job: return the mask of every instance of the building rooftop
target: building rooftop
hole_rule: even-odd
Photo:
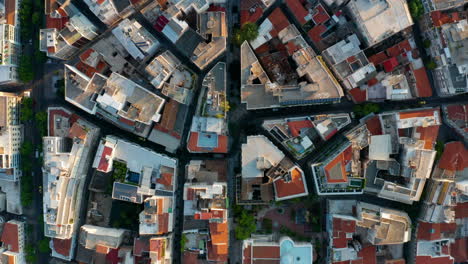
[[[43,144],[44,162],[42,170],[43,172],[44,194],[44,215],[45,235],[48,237],[62,239],[70,239],[75,235],[77,227],[74,220],[78,217],[81,205],[80,198],[83,194],[83,180],[88,169],[87,160],[89,160],[91,155],[90,151],[96,143],[99,132],[98,128],[63,108],[48,108],[48,136],[43,138]]]
[[[149,150],[140,146],[112,136],[108,136],[100,143],[92,166],[98,170],[107,173],[113,171],[116,166],[120,169],[121,165],[125,168],[122,182],[114,182],[113,198],[138,203],[143,203],[143,196],[151,196],[156,195],[171,196],[175,188],[176,160]]]
[[[122,45],[134,59],[142,61],[146,56],[152,56],[156,52],[160,45],[156,38],[150,33],[139,23],[134,19],[130,20],[128,19],[124,19],[112,31],[115,37],[119,40]]]
[[[278,242],[274,241],[270,238],[258,236],[260,237],[253,237],[243,241],[242,260],[243,264],[266,263],[264,264],[273,263],[291,263],[304,264],[313,263],[314,258],[312,245],[309,243],[300,243],[294,241],[288,237],[282,237]]]
[[[174,208],[173,203],[173,196],[152,196],[145,199],[143,203],[144,203],[144,209],[139,215],[139,235],[160,235],[172,232],[174,222],[173,217]]]
[[[355,21],[357,27],[363,36],[365,41],[368,46],[372,46],[380,42],[394,34],[399,32],[411,26],[413,23],[406,1],[400,0],[370,1],[372,0],[358,0],[356,1],[350,1],[347,5],[350,14]]]
[[[119,248],[123,240],[126,235],[126,231],[123,229],[112,228],[102,227],[90,225],[82,225],[80,231],[79,243],[87,249],[98,251],[96,252],[107,254],[111,249],[115,249]]]
[[[165,101],[164,99],[149,91],[132,81],[117,73],[113,72],[109,77],[96,73],[90,78],[72,66],[66,65],[65,74],[65,99],[69,102],[91,114],[95,114],[99,109],[113,116],[121,121],[127,121],[131,126],[135,126],[135,122],[139,122],[148,125],[154,122],[158,122],[161,117],[160,113]]]
[[[157,88],[161,88],[164,83],[168,80],[177,67],[179,67],[181,63],[179,59],[173,54],[167,50],[157,56],[145,67],[145,71],[149,74],[151,84]]]

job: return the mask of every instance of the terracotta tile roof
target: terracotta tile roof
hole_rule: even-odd
[[[379,116],[376,115],[366,121],[366,126],[369,131],[371,134],[372,135],[381,135],[383,134],[381,125],[380,121]]]
[[[290,25],[290,24],[287,18],[281,10],[280,8],[276,8],[268,17],[268,18],[277,32],[279,32],[285,28]]]
[[[106,259],[106,264],[117,264],[121,263],[121,258],[119,256],[119,248],[115,249],[111,249],[108,254],[107,252]]]
[[[214,223],[209,223],[210,236],[211,240],[208,243],[208,253],[207,260],[223,261],[227,261],[228,254],[229,236],[228,222],[220,223],[212,222]]]
[[[403,259],[397,259],[393,260],[386,260],[384,264],[404,264],[407,262]]]
[[[348,91],[352,97],[354,102],[355,101],[357,103],[365,102],[367,99],[367,88],[366,90],[362,90],[359,88],[354,88]]]
[[[53,246],[55,251],[61,255],[65,256],[69,256],[70,255],[71,243],[72,242],[71,239],[59,239],[55,238],[51,241],[53,241]]]
[[[369,246],[362,248],[362,250],[358,252],[358,257],[361,257],[362,259],[362,263],[365,264],[376,264],[377,260],[376,259],[376,247],[374,246]]]
[[[465,238],[460,238],[455,240],[455,241],[451,246],[451,255],[454,259],[456,263],[460,263],[467,262],[468,260],[468,237],[463,237]]]
[[[346,172],[345,167],[349,162],[351,157],[352,147],[350,146],[341,153],[333,160],[324,167],[324,168],[328,183],[336,183],[347,182],[347,176]],[[340,175],[332,174],[332,170],[337,166],[339,166],[340,170]],[[340,176],[337,179],[336,176]],[[336,168],[335,171],[336,172]]]
[[[447,113],[449,118],[453,120],[461,120],[467,122],[468,120],[468,111],[465,110],[468,108],[468,105],[450,105],[448,106],[447,107]]]
[[[94,49],[90,48],[86,50],[86,51],[79,55],[80,60],[84,62],[86,61],[93,52],[95,52]]]
[[[462,171],[468,167],[468,151],[462,142],[450,142],[445,145],[444,151],[440,159],[438,166],[439,168],[452,171]]]
[[[330,17],[324,8],[320,3],[315,9],[314,9],[312,18],[316,25],[317,24],[321,24],[329,20],[330,18]]]
[[[82,126],[75,122],[71,127],[69,130],[69,137],[73,139],[74,138],[78,138],[82,140],[84,140],[85,139],[87,135],[87,131]]]
[[[169,100],[169,101],[165,103],[161,120],[159,123],[155,125],[155,128],[164,132],[172,131],[174,129],[176,121],[177,121],[177,116],[179,105],[178,101],[173,100]]]
[[[420,134],[419,139],[424,141],[425,143],[423,148],[428,150],[432,149],[434,145],[438,135],[439,129],[440,126],[430,126],[428,127],[416,127],[416,132]]]
[[[242,25],[248,22],[254,23],[258,21],[261,17],[263,14],[263,9],[259,8],[261,7],[256,7],[254,12],[252,13],[248,10],[242,10],[240,13],[240,21],[241,25]]]
[[[280,257],[280,250],[279,246],[254,246],[253,249],[253,258],[266,258],[275,259],[273,258],[279,259]]]
[[[109,156],[111,156],[113,151],[113,149],[109,147],[105,146],[102,153],[99,164],[97,170],[100,171],[107,172],[109,167]]]
[[[60,15],[62,17],[68,17],[68,13],[61,7],[60,7],[56,10]]]
[[[400,112],[399,115],[400,119],[414,118],[417,117],[427,117],[434,116],[434,112],[437,110],[431,109],[426,109],[424,110],[408,111],[404,112]]]
[[[418,95],[418,97],[428,97],[432,96],[432,89],[426,72],[426,68],[422,66],[422,68],[414,70],[413,69],[413,74],[415,78],[416,82],[416,86]]]
[[[15,252],[19,252],[19,248],[18,225],[8,222],[6,223],[5,223],[3,228],[3,232],[0,239],[4,246],[8,248],[9,251]]]
[[[322,39],[321,35],[325,32],[327,31],[327,27],[321,24],[319,25],[318,25],[309,30],[308,35],[312,40],[314,42],[320,42]]]
[[[433,258],[430,256],[418,256],[417,255],[415,264],[450,264],[454,263],[452,258],[451,260],[450,257],[437,257]]]
[[[252,259],[251,253],[252,247],[250,245],[246,246],[243,250],[243,264],[251,264],[251,257]]]
[[[455,218],[457,219],[468,218],[468,202],[464,202],[466,203],[457,203],[457,205],[455,207]]]
[[[134,240],[133,251],[133,255],[136,256],[142,256],[143,252],[149,252],[149,242],[148,244],[147,240],[144,240],[141,238],[135,238]]]
[[[184,251],[183,256],[183,263],[186,264],[198,264],[198,253],[190,251]]]
[[[296,168],[295,168],[291,171],[290,176],[291,174],[291,179],[288,183],[283,179],[279,179],[274,181],[274,184],[277,197],[282,198],[295,195],[302,194],[306,193],[306,192],[303,179],[303,175],[301,171],[300,171]]]
[[[313,123],[309,120],[302,120],[300,121],[293,121],[287,122],[288,127],[290,132],[293,137],[295,137],[299,136],[302,129],[312,128],[314,127]]]
[[[393,71],[395,67],[399,65],[398,61],[396,57],[391,57],[391,58],[383,62],[384,71],[387,72],[391,72]]]
[[[103,254],[107,254],[109,253],[111,248],[108,247],[103,245],[97,244],[99,245],[96,245],[95,251],[98,253]]]
[[[350,220],[334,217],[333,220],[332,230],[333,234],[333,241],[332,243],[334,248],[346,248],[349,240],[346,236],[346,233],[354,233],[356,230],[356,222],[352,220]]]
[[[157,219],[158,227],[158,234],[163,234],[168,232],[169,228],[169,215],[168,213],[165,213],[157,215],[158,221]]]
[[[289,8],[296,18],[301,25],[305,24],[307,22],[305,19],[306,16],[310,14],[309,13],[302,4],[299,0],[286,0],[286,3]]]
[[[381,53],[378,53],[369,57],[368,60],[374,64],[374,65],[378,65],[382,63],[389,58],[388,57],[384,52],[383,52],[379,52]]]
[[[165,239],[163,238],[151,238],[149,244],[149,248],[150,252],[154,254],[155,253],[157,257],[156,258],[157,260],[161,260],[164,255],[166,243],[165,245]]]
[[[417,239],[420,240],[436,240],[442,238],[445,233],[449,234],[455,232],[456,228],[456,224],[454,223],[435,223],[419,222],[417,234]]]
[[[160,184],[164,185],[170,189],[172,189],[173,175],[172,173],[162,173],[160,178],[156,179],[156,182]]]
[[[435,11],[430,14],[434,26],[439,27],[445,24],[447,24],[457,22],[460,20],[459,16],[457,12],[449,13],[439,11]]]
[[[16,0],[5,0],[4,5],[5,11],[6,23],[15,26],[16,24],[16,18],[15,20],[16,14]]]

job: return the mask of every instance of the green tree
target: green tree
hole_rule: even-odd
[[[434,70],[437,66],[436,62],[432,60],[431,60],[427,62],[426,65],[427,69],[432,70]]]
[[[358,117],[362,117],[367,115],[371,113],[376,113],[380,111],[380,107],[378,104],[372,103],[367,103],[363,104],[358,104],[353,107],[353,111],[356,116]]]
[[[237,45],[241,45],[244,41],[251,41],[258,37],[258,24],[248,22],[243,25],[242,25],[240,29],[235,29],[234,32],[234,41]]]
[[[27,121],[32,120],[33,116],[33,100],[30,98],[24,98],[21,103],[20,110],[20,120],[24,122],[25,121]]]
[[[41,22],[41,14],[38,12],[34,12],[32,15],[32,24],[37,25],[39,25]]]
[[[409,3],[409,7],[411,14],[413,18],[418,19],[422,16],[424,12],[424,8],[422,4],[421,0],[410,0]]]
[[[32,62],[32,57],[27,55],[21,55],[18,68],[18,77],[22,82],[27,83],[33,80],[34,78],[34,70]]]
[[[252,233],[256,231],[256,225],[254,216],[246,211],[243,211],[238,219],[238,225],[235,230],[235,233],[236,239],[240,240],[244,240],[250,237]]]
[[[39,252],[44,253],[49,253],[50,251],[50,249],[49,244],[50,240],[49,238],[45,238],[41,240],[40,240],[38,244],[38,248]]]
[[[33,152],[33,145],[31,141],[24,141],[21,146],[20,149],[20,153],[22,157],[23,158],[27,158],[31,156]]]
[[[183,252],[185,250],[185,246],[188,240],[185,234],[182,234],[181,239],[181,251]]]
[[[428,48],[431,46],[431,41],[429,39],[425,39],[423,42],[423,47],[427,49]]]
[[[37,112],[35,116],[36,124],[40,132],[41,137],[45,136],[47,132],[47,121],[48,117],[46,112],[44,111],[40,112]]]

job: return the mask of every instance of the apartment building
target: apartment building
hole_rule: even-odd
[[[227,263],[229,252],[229,231],[227,197],[228,192],[226,180],[227,164],[225,160],[193,160],[186,166],[186,173],[187,181],[184,186],[183,197],[184,195],[184,229],[183,234],[191,242],[184,249],[184,260],[187,261],[192,256],[198,256],[206,259],[207,261],[219,263]]]
[[[327,263],[331,263],[335,264],[347,262],[366,263],[376,263],[377,258],[384,263],[391,263],[391,261],[403,260],[403,243],[408,242],[411,238],[411,221],[408,215],[404,212],[390,209],[372,204],[361,202],[354,200],[328,200],[327,203],[328,212],[326,216],[326,222],[328,246],[327,250],[326,259]]]
[[[122,0],[117,1],[111,0],[85,0],[84,2],[87,4],[91,12],[95,15],[104,23],[109,26],[110,26],[121,20],[122,18],[126,17],[132,13],[133,13],[134,9],[131,1],[126,0],[122,1]]]
[[[64,108],[48,108],[48,136],[43,138],[43,145],[44,161],[42,171],[43,171],[44,229],[45,236],[55,239],[59,239],[66,240],[71,239],[71,249],[75,247],[78,229],[79,216],[86,177],[92,160],[92,152],[97,142],[100,129]],[[55,256],[69,260],[73,258],[73,253],[66,256],[60,256],[59,254]]]
[[[267,138],[261,135],[247,136],[247,142],[242,145],[242,174],[237,176],[237,183],[239,187],[237,191],[237,200],[239,204],[264,204],[274,200],[279,201],[300,197],[308,195],[307,185],[304,174],[301,168],[292,161]]]
[[[134,82],[119,74],[114,72],[108,77],[98,73],[94,73],[91,78],[73,66],[66,65],[65,70],[65,99],[74,105],[91,114],[101,116],[106,120],[121,128],[140,136],[147,137],[151,129],[154,122],[158,122],[161,117],[160,113],[165,102],[163,98],[151,92]]]
[[[10,84],[18,82],[18,74],[17,69],[19,62],[21,51],[19,16],[19,11],[20,1],[14,0],[7,1],[4,1],[0,8],[1,12],[0,19],[0,84]]]
[[[99,29],[69,0],[64,1],[58,1],[54,2],[54,8],[50,7],[48,10],[46,5],[46,9],[50,12],[46,16],[46,28],[40,30],[40,50],[47,53],[47,56],[53,58],[61,60],[67,60],[77,53],[81,48],[99,35]]]
[[[3,224],[3,229],[0,240],[2,242],[2,246],[0,248],[0,263],[15,264],[26,264],[25,253],[25,223],[15,220],[11,220]]]
[[[14,214],[22,214],[23,210],[20,197],[20,183],[22,172],[20,168],[21,160],[20,150],[23,139],[23,127],[19,120],[21,97],[15,94],[2,92],[0,95],[0,148],[2,151],[0,155],[0,193],[3,197],[1,206],[2,210],[6,210],[6,212]]]
[[[282,237],[278,240],[273,239],[271,235],[252,235],[252,237],[243,241],[242,248],[242,264],[267,263],[283,263],[312,264],[314,261],[314,248],[311,243],[303,242],[297,242],[286,236]]]

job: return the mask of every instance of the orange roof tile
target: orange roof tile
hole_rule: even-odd
[[[280,258],[280,247],[278,246],[254,246],[253,248],[253,252],[252,257],[255,258],[263,258],[276,259]]]
[[[456,263],[460,263],[465,262],[468,260],[468,237],[463,237],[465,238],[460,238],[455,240],[455,241],[451,246],[451,255],[454,259]]]
[[[417,117],[428,117],[433,116],[435,111],[438,111],[434,109],[426,109],[424,110],[410,111],[404,112],[400,112],[399,115],[400,119],[414,118]]]
[[[440,126],[431,126],[427,127],[418,127],[416,128],[416,132],[420,134],[419,139],[425,141],[424,149],[432,149],[437,138],[439,129]]]
[[[285,28],[290,25],[290,24],[287,18],[281,10],[280,8],[276,8],[268,17],[268,18],[277,32],[279,32]]]
[[[416,81],[416,85],[418,97],[428,97],[432,96],[432,89],[426,72],[426,68],[422,66],[422,68],[414,70],[413,71],[414,76]]]
[[[53,241],[53,246],[55,251],[61,255],[65,256],[69,256],[70,255],[71,243],[71,239],[60,239],[54,238]]]
[[[388,57],[384,52],[383,52],[379,52],[381,53],[378,53],[369,57],[368,60],[374,64],[374,65],[378,65],[382,63],[389,58]]]
[[[16,14],[16,0],[5,0],[4,4],[6,20],[6,23],[15,26],[16,24],[16,18],[15,20]]]
[[[451,142],[446,144],[438,165],[439,168],[452,171],[462,171],[468,167],[468,151],[462,142]]]
[[[276,194],[277,197],[282,198],[295,195],[306,193],[306,192],[303,179],[303,175],[301,171],[300,171],[296,168],[295,168],[291,171],[290,176],[291,174],[291,179],[288,183],[283,179],[282,178],[274,181],[274,183]]]
[[[343,152],[336,156],[336,158],[327,164],[324,168],[328,183],[336,183],[347,182],[347,175],[345,170],[345,166],[349,161],[349,155],[352,151],[352,147],[350,145],[348,148],[343,151]],[[340,175],[336,175],[331,175],[331,170],[337,166],[339,166],[340,171]],[[332,178],[332,177],[340,176],[340,178]]]
[[[322,5],[323,4],[318,4],[320,5],[317,5],[313,12],[313,14],[312,18],[316,25],[317,24],[321,24],[329,20],[330,18],[330,17]]]
[[[309,120],[301,120],[299,121],[293,121],[287,122],[288,127],[290,132],[293,137],[295,137],[299,136],[302,129],[312,128],[314,127],[313,123]]]
[[[98,244],[97,246],[96,244],[96,249],[94,250],[98,253],[103,254],[108,254],[110,250],[110,248],[106,246]]]
[[[309,30],[308,35],[312,40],[312,41],[316,42],[320,42],[322,39],[321,35],[325,32],[327,31],[327,27],[321,24],[319,25],[318,25]]]
[[[5,223],[3,228],[3,232],[0,239],[3,244],[7,247],[9,251],[15,252],[19,252],[19,248],[18,225],[12,223],[6,222],[8,223]]]
[[[359,88],[354,88],[350,90],[349,91],[349,92],[353,99],[356,103],[361,103],[366,101],[367,99],[367,90],[362,90]]]
[[[455,207],[455,218],[457,219],[468,218],[468,202],[464,202],[466,203],[458,203]]]
[[[228,143],[228,137],[224,135],[218,135],[218,146],[215,148],[203,148],[198,146],[198,141],[199,133],[197,132],[190,132],[189,139],[187,146],[188,150],[192,152],[198,152],[219,153],[227,153]]]
[[[298,21],[301,25],[305,24],[307,22],[305,19],[306,16],[310,14],[309,13],[302,4],[299,0],[286,0],[286,3],[289,8],[292,12]]]

